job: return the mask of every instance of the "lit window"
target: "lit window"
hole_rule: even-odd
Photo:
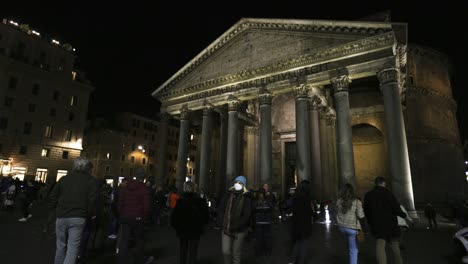
[[[72,131],[67,129],[65,132],[65,141],[71,141],[72,137]]]
[[[106,157],[109,161],[111,158],[111,154],[109,151],[106,155]]]
[[[50,149],[44,148],[43,148],[41,152],[41,157],[49,157],[49,155]]]
[[[57,181],[68,173],[67,170],[58,170],[57,173],[56,181]]]
[[[72,71],[72,80],[75,80],[76,78],[77,71],[76,73],[76,71]]]
[[[37,168],[36,173],[35,181],[42,182],[46,182],[47,174],[48,174],[48,170],[46,169],[41,168]]]
[[[48,138],[52,138],[53,132],[53,127],[51,126],[46,126],[45,129],[44,137]]]

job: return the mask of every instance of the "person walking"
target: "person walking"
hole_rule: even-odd
[[[366,193],[364,201],[364,212],[371,231],[376,240],[376,255],[378,264],[387,264],[386,248],[386,244],[389,244],[393,252],[394,263],[398,264],[402,263],[399,246],[399,237],[401,233],[397,221],[397,215],[406,219],[406,214],[401,210],[400,205],[395,197],[386,187],[385,177],[376,177],[374,182],[375,184],[375,188],[367,193]]]
[[[120,190],[118,207],[120,218],[120,229],[118,234],[117,251],[117,263],[121,264],[130,262],[128,245],[131,237],[135,240],[134,253],[137,263],[143,263],[144,237],[144,222],[150,215],[150,196],[147,186],[143,183],[144,177],[144,170],[136,170],[135,175],[136,180],[130,178],[122,186]]]
[[[195,186],[193,182],[189,181],[184,183],[183,190],[184,192],[178,201],[174,209],[171,220],[171,226],[175,229],[180,242],[180,264],[196,264],[197,254],[200,237],[204,230],[205,225],[208,224],[209,216],[208,206],[205,199],[200,197],[199,195],[195,193]]]
[[[409,230],[410,226],[412,227],[415,225],[414,224],[413,220],[409,216],[404,206],[402,205],[400,205],[401,210],[406,214],[406,218],[403,218],[399,216],[397,216],[398,225],[401,233],[399,241],[400,245],[400,249],[403,250],[405,249],[404,241],[405,233]]]
[[[353,186],[350,184],[345,184],[342,188],[340,192],[339,197],[336,203],[336,219],[338,227],[342,234],[346,237],[349,254],[349,264],[357,264],[358,256],[358,247],[356,241],[356,236],[362,229],[360,222],[365,217],[361,201],[357,199],[355,195]]]
[[[247,179],[243,176],[237,176],[233,182],[233,186],[229,189],[227,194],[223,199],[218,209],[218,221],[222,221],[220,226],[222,227],[222,250],[224,258],[224,264],[241,264],[242,247],[244,240],[246,237],[252,214],[252,200],[251,195],[246,188],[247,184]]]
[[[261,188],[258,193],[254,208],[255,208],[255,227],[256,249],[256,256],[271,256],[272,250],[272,234],[273,212],[273,203],[271,198],[266,197],[267,194],[264,188]]]
[[[435,209],[431,203],[428,203],[425,208],[424,211],[425,217],[427,218],[429,225],[427,228],[428,229],[433,229],[433,228],[437,229],[438,226],[437,225],[436,216],[437,214]]]
[[[291,264],[302,264],[306,263],[307,244],[312,233],[312,225],[313,211],[310,190],[310,182],[307,180],[303,180],[298,186],[294,195],[291,201],[292,210],[291,229],[291,235],[293,243]]]
[[[93,165],[84,157],[79,157],[74,160],[74,166],[72,171],[58,181],[54,187],[49,197],[52,207],[56,209],[56,251],[54,264],[71,264],[75,263],[79,252],[84,227],[86,223],[86,219],[91,219],[95,218],[95,203],[97,191],[97,183],[94,177],[90,173]]]

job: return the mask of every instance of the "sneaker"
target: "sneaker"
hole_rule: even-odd
[[[116,239],[117,237],[117,235],[113,234],[112,234],[107,237],[111,239]]]
[[[29,214],[27,217],[28,219],[32,217],[32,214]]]
[[[22,218],[17,221],[22,222],[28,221],[27,220],[27,218],[23,218],[25,217]]]

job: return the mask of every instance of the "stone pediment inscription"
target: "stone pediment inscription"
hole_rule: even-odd
[[[319,54],[323,51],[391,31],[389,24],[362,22],[350,22],[295,20],[253,19],[243,19],[225,33],[199,54],[157,89],[153,92],[153,96],[160,97],[166,97],[174,91],[194,87],[215,80],[223,79],[225,83],[229,83],[232,75],[232,82],[236,82],[243,73],[261,72],[265,74],[271,68],[273,72],[276,66],[280,64],[285,65],[288,61],[310,55]]]

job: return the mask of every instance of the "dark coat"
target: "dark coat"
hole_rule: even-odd
[[[389,190],[384,187],[377,186],[373,190],[368,192],[365,196],[364,203],[364,212],[371,231],[375,238],[379,238],[388,239],[397,237],[400,235],[400,231],[397,220],[397,216],[404,218],[406,218],[406,214],[401,210],[400,205],[394,195]]]
[[[178,200],[171,217],[171,226],[176,230],[177,234],[180,238],[187,239],[198,239],[203,232],[204,226],[208,224],[209,218],[209,213],[207,204],[205,199],[200,198],[197,194],[193,193],[184,193],[181,199]]]
[[[81,171],[73,171],[60,179],[55,185],[49,197],[52,207],[56,209],[57,218],[68,218],[79,217],[86,218],[95,216],[96,212],[97,180],[88,173]]]
[[[298,240],[307,238],[311,236],[312,232],[312,220],[313,212],[311,202],[311,198],[307,195],[295,195],[292,199],[292,211],[293,215],[291,221],[291,233],[293,240]]]
[[[233,233],[241,233],[247,231],[250,225],[252,219],[253,211],[253,205],[252,196],[250,192],[238,193],[231,188],[221,201],[217,210],[218,212],[218,224],[224,228],[229,226],[229,230],[224,230],[224,232],[228,234]],[[226,210],[232,196],[232,203],[231,210],[228,217],[226,214]]]
[[[148,189],[142,182],[131,179],[127,181],[126,186],[121,187],[119,195],[119,214],[121,218],[135,219],[136,217],[143,218],[148,218],[150,211],[150,197]]]

